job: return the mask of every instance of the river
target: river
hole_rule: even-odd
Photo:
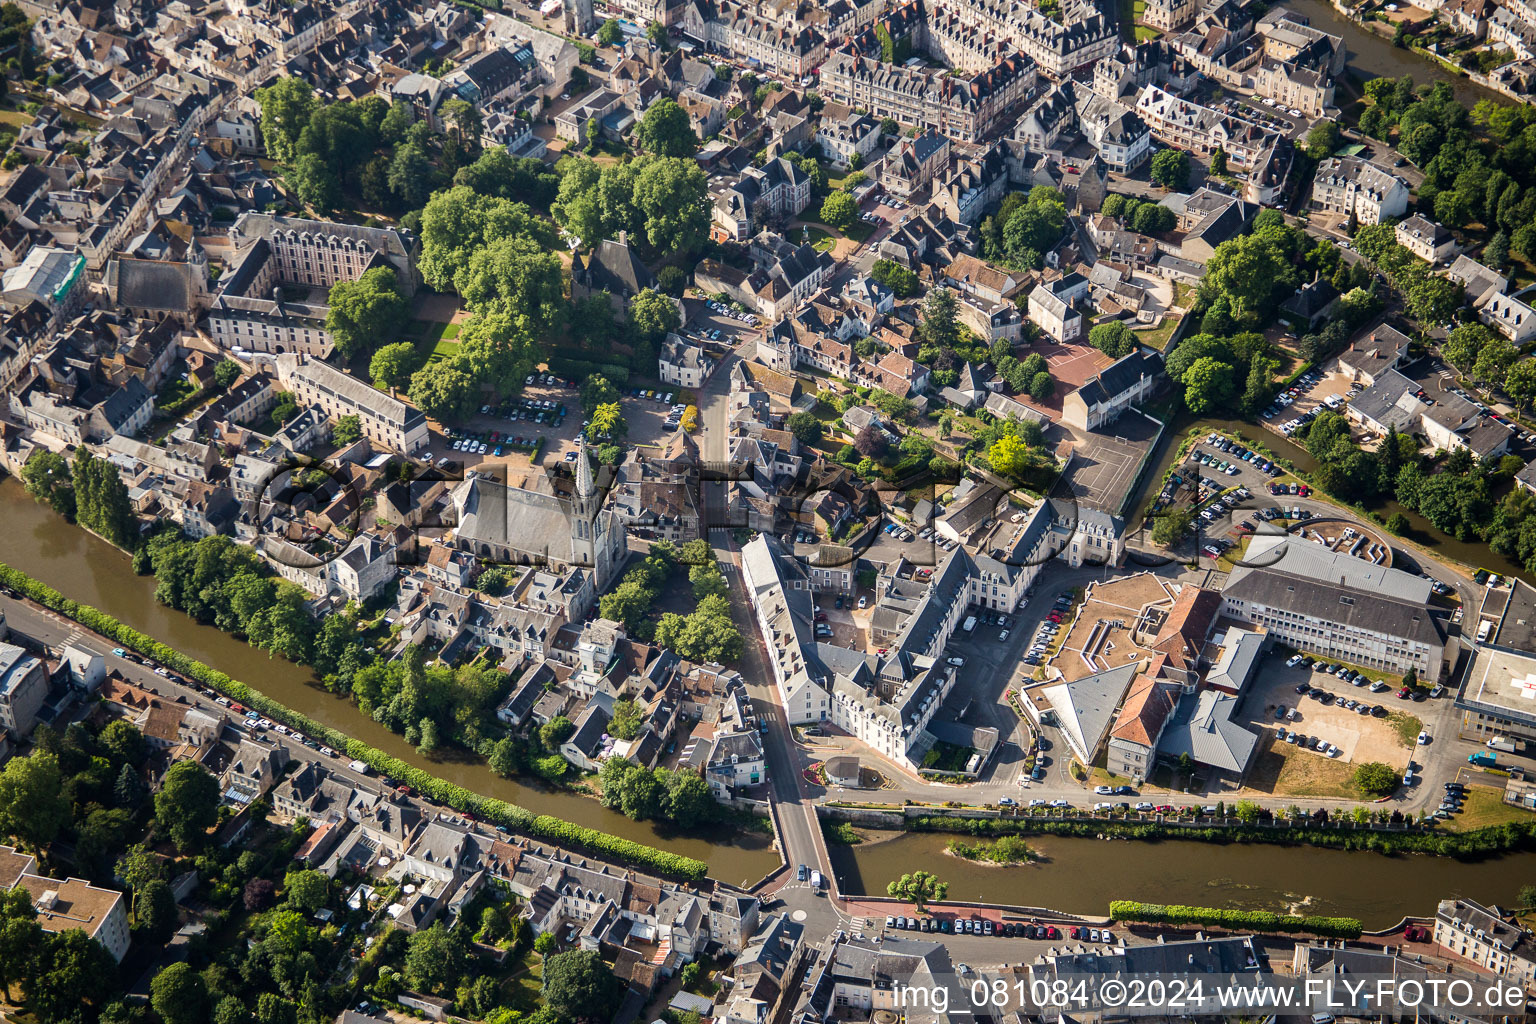
[[[1130,842],[1051,836],[1029,837],[1029,843],[1045,857],[1043,862],[1002,867],[968,862],[945,854],[949,835],[911,832],[898,838],[852,847],[830,847],[842,892],[883,894],[886,883],[921,866],[951,884],[947,898],[1041,907],[1088,915],[1105,915],[1110,901],[1120,899],[1224,908],[1278,910],[1359,918],[1367,930],[1388,928],[1405,916],[1433,914],[1437,900],[1457,895],[1507,907],[1515,901],[1519,887],[1536,881],[1536,854],[1526,853],[1470,862],[1425,856],[1401,856],[1260,844],[1216,846],[1192,841]]]
[[[1507,104],[1511,99],[1475,84],[1466,77],[1452,73],[1438,63],[1407,49],[1393,46],[1390,40],[1374,33],[1343,15],[1326,0],[1284,0],[1284,5],[1307,17],[1314,28],[1343,37],[1350,54],[1348,68],[1360,78],[1412,76],[1416,82],[1443,81],[1450,84],[1457,99],[1469,107],[1484,98]]]
[[[261,652],[211,626],[206,626],[154,600],[154,579],[134,575],[127,555],[76,527],[32,499],[16,479],[0,481],[0,516],[10,525],[0,532],[0,559],[75,599],[87,603],[249,685],[299,712],[465,788],[546,814],[707,862],[711,875],[724,881],[751,884],[780,863],[767,836],[720,830],[708,840],[630,819],[605,808],[589,797],[503,779],[473,757],[425,758],[407,743],[360,712],[350,700],[327,692],[308,669]]]

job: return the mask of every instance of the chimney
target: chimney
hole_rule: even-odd
[[[618,232],[617,239],[618,244],[622,246],[627,246],[627,230],[622,229]]]

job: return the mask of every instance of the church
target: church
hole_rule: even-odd
[[[544,565],[556,571],[577,567],[591,570],[596,593],[604,593],[615,580],[627,557],[627,533],[615,513],[604,509],[604,496],[597,485],[588,452],[584,448],[576,464],[575,488],[569,499],[557,492],[552,475],[514,482],[475,474],[458,487],[453,498],[457,514],[456,545],[476,556],[494,563]]]

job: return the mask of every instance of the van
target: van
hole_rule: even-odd
[[[969,633],[973,631],[977,623],[977,618],[973,615],[967,617],[962,627],[965,632]]]
[[[1483,619],[1480,624],[1476,640],[1480,643],[1486,642],[1492,625],[1491,620]]]
[[[813,869],[810,873],[810,881],[813,889],[820,890],[823,886],[823,877],[818,870]]]

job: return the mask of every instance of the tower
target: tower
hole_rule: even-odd
[[[572,559],[579,564],[596,567],[599,561],[598,556],[602,546],[602,517],[600,513],[600,502],[587,448],[582,445],[577,461],[575,491],[572,504]]]
[[[595,30],[596,24],[592,0],[565,0],[565,17],[568,28],[574,36],[587,36]]]

